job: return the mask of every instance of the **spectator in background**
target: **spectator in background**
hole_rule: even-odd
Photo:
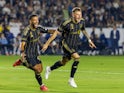
[[[95,3],[94,0],[56,0],[56,3],[55,0],[0,0],[0,10],[1,8],[0,15],[0,33],[2,33],[3,28],[3,24],[5,24],[9,25],[11,29],[9,30],[14,34],[15,38],[20,32],[20,27],[22,26],[24,27],[28,25],[28,19],[27,17],[33,13],[35,13],[39,15],[39,19],[43,21],[40,21],[40,24],[46,27],[57,27],[61,24],[59,23],[65,19],[68,19],[71,15],[71,11],[74,6],[77,6],[81,8],[83,15],[83,16],[85,19],[86,28],[87,27],[94,27],[92,26],[99,27],[111,27],[115,22],[117,25],[117,27],[122,28],[124,27],[124,14],[123,16],[124,10],[124,0],[95,0]],[[51,16],[52,14],[52,18]]]
[[[6,55],[8,55],[8,42],[5,36],[3,35],[5,34],[1,34],[0,38],[1,50],[1,54]]]
[[[103,31],[101,27],[100,30],[100,36],[99,37],[101,45],[101,48],[104,48],[108,46],[107,41],[107,40]]]
[[[5,24],[9,24],[10,18],[10,17],[6,12],[3,16],[4,25]]]
[[[123,8],[123,4],[124,0],[101,0],[96,0],[94,3],[94,0],[57,0],[56,1],[55,3],[54,0],[0,0],[0,7],[2,11],[0,11],[0,20],[2,20],[5,22],[7,21],[3,19],[5,14],[7,15],[6,17],[10,19],[14,17],[15,19],[15,17],[21,21],[24,25],[25,27],[27,24],[27,16],[28,16],[33,13],[38,13],[36,14],[40,15],[40,19],[42,19],[46,18],[46,19],[43,23],[42,21],[42,25],[47,26],[49,26],[49,24],[51,24],[50,26],[57,26],[60,24],[59,22],[69,15],[71,15],[71,11],[73,7],[77,6],[81,8],[84,11],[81,11],[85,14],[83,16],[86,20],[87,27],[91,27],[94,26],[99,27],[103,26],[104,27],[111,26],[113,21],[116,22],[121,21],[122,23],[124,19],[123,14],[124,10]],[[53,15],[53,19],[51,20],[55,20],[50,23],[49,23],[50,19],[49,20],[49,14],[47,13],[51,13],[50,15]],[[58,20],[60,21],[56,24],[56,21]],[[9,19],[8,22],[10,21]],[[12,13],[14,14],[11,14]],[[66,16],[65,15],[66,13]],[[24,20],[26,21],[23,21]]]
[[[3,29],[3,25],[0,21],[0,33],[2,33]]]
[[[5,14],[7,13],[9,16],[11,12],[11,7],[10,3],[6,3],[2,9],[2,13]]]
[[[107,38],[106,38],[104,33],[102,29],[103,28],[100,28],[100,32],[99,41],[100,39],[99,48],[99,54],[102,55],[107,55],[111,54],[111,50],[110,50],[108,45]]]
[[[115,24],[113,27],[113,29],[110,34],[110,38],[112,51],[115,56],[116,54],[116,49],[117,51],[118,56],[119,54],[119,42],[120,36],[119,29],[118,31]]]
[[[94,32],[96,31],[95,27],[92,27],[92,31],[90,37],[93,42],[94,40],[94,44],[95,44],[97,48],[92,48],[94,49],[89,48],[91,49],[91,53],[92,55],[96,55],[98,51],[99,49],[100,51],[100,41],[98,35]],[[89,54],[90,56],[90,51]]]
[[[5,36],[6,38],[7,36],[8,31],[9,33],[9,27],[8,26],[4,24],[2,28],[3,28],[2,31],[2,32]]]
[[[122,42],[122,46],[123,50],[122,53],[123,51],[123,56],[124,54],[124,42]]]
[[[92,31],[90,36],[93,41],[96,41],[96,38],[95,27],[92,27]]]
[[[81,42],[79,46],[79,50],[80,50],[82,54],[88,54],[89,50],[91,49],[88,45],[88,41],[85,35],[83,35],[81,39],[80,37],[81,41]],[[83,48],[82,49],[82,47],[83,47]]]
[[[8,54],[13,54],[14,49],[13,51],[14,48],[13,46],[14,44],[14,37],[13,33],[11,33],[9,29],[8,30],[7,25],[5,25],[3,31],[4,34],[7,40],[8,44],[8,49],[7,47],[8,51]]]
[[[6,0],[0,0],[0,7],[2,7],[6,4]]]
[[[15,47],[14,51],[15,49],[14,54],[16,55],[20,54],[19,50],[20,52],[19,48],[21,41],[21,34],[18,34],[16,38],[15,37],[14,49]]]

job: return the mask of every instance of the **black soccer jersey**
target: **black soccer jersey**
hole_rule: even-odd
[[[22,40],[20,40],[26,42],[25,50],[24,50],[27,57],[30,58],[36,57],[40,54],[38,52],[38,48],[39,42],[40,32],[45,33],[49,32],[47,31],[49,30],[46,30],[42,27],[41,26],[36,29],[31,29],[30,26],[27,26],[24,30],[22,34]]]
[[[72,19],[72,18],[69,19],[63,22],[62,23],[58,29],[58,31],[62,32],[62,41],[67,44],[70,48],[72,48],[76,47],[79,42],[79,35],[81,30],[85,30],[85,22],[83,18],[79,23],[75,23]]]

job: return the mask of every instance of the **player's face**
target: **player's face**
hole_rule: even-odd
[[[30,25],[34,28],[38,28],[37,27],[39,23],[39,20],[37,16],[33,17],[32,17],[30,21]]]
[[[82,18],[82,14],[81,11],[76,11],[72,13],[72,16],[77,23],[80,22],[81,18]]]

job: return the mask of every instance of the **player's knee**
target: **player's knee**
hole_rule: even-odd
[[[37,68],[36,71],[39,75],[42,71],[42,69],[41,68]]]
[[[64,62],[61,63],[63,67],[64,66],[67,64]]]
[[[62,66],[65,66],[68,61],[61,61]]]
[[[79,63],[80,58],[75,58],[74,61],[78,61]]]
[[[38,71],[36,72],[40,74],[42,71],[40,70],[36,70]]]
[[[77,69],[78,67],[79,61],[75,61],[72,66],[72,68],[73,68]]]
[[[80,56],[79,55],[74,58],[76,59],[80,59]]]
[[[73,55],[72,53],[72,57],[75,59],[80,59],[80,55],[78,53],[74,53]]]
[[[63,58],[61,62],[62,66],[65,66],[66,64],[71,58]]]

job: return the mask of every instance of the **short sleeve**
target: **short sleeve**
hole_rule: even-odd
[[[85,21],[83,20],[82,19],[80,24],[82,25],[81,30],[85,30]]]
[[[22,37],[21,41],[25,41],[26,42],[29,35],[29,28],[27,26],[27,29],[26,27],[22,33]]]
[[[64,22],[62,22],[58,28],[58,31],[61,32],[63,31],[64,27]]]
[[[70,30],[68,30],[69,28],[69,24],[71,21],[71,19],[67,19],[69,20],[64,20],[60,25],[58,29],[59,32],[68,31]]]

